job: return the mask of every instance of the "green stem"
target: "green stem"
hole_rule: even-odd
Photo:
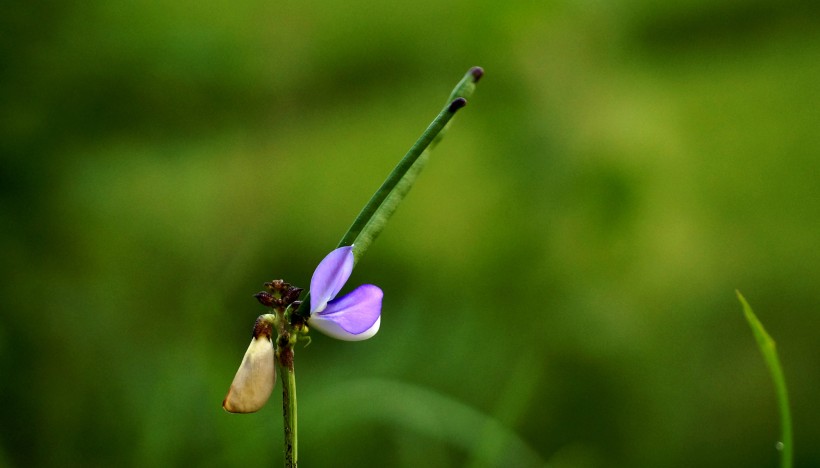
[[[293,351],[290,347],[291,365],[289,368],[280,364],[279,368],[282,379],[283,395],[283,409],[284,427],[285,445],[284,450],[285,454],[284,461],[285,468],[293,468],[297,467],[298,459],[297,407],[295,373],[292,363],[292,355]]]
[[[452,91],[446,105],[397,165],[361,211],[340,241],[337,247],[353,245],[354,263],[358,262],[364,253],[381,232],[392,214],[410,189],[429,158],[429,152],[441,139],[455,113],[467,103],[466,98],[471,96],[479,79],[483,76],[483,70],[478,66],[470,69]],[[295,314],[307,319],[309,304],[309,291]]]
[[[294,362],[294,347],[297,340],[298,333],[295,328],[289,324],[290,307],[276,307],[278,338],[277,336],[275,357],[279,374],[282,380],[283,396],[282,402],[284,427],[284,468],[296,468],[298,460],[297,402],[296,395],[296,386]]]

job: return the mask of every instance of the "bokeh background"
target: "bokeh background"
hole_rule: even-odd
[[[0,284],[0,466],[280,466],[282,443],[279,385],[267,407],[252,416],[228,415],[219,406],[250,338],[253,320],[265,310],[251,296],[274,277],[307,287],[314,266],[337,242],[355,215],[443,104],[452,87],[472,65],[484,66],[487,74],[392,221],[358,266],[350,284],[377,283],[385,292],[382,330],[372,340],[351,344],[319,336],[296,353],[300,411],[300,462],[305,466],[532,466],[581,467],[646,466],[776,466],[779,426],[773,386],[735,297],[735,288],[744,293],[777,343],[792,395],[797,467],[820,466],[820,319],[820,4],[809,0],[410,2],[129,1],[37,2],[12,0],[2,3],[0,56],[0,247],[4,272]]]

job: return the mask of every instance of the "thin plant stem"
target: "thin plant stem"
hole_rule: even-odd
[[[280,365],[279,368],[282,379],[283,393],[283,408],[284,430],[285,443],[284,454],[284,466],[287,468],[296,467],[298,463],[297,399],[296,396],[296,387],[295,372],[292,366],[288,368]]]
[[[278,337],[276,344],[276,363],[282,380],[283,398],[284,444],[284,468],[296,468],[298,460],[297,404],[294,359],[294,347],[296,340],[296,336],[285,318],[287,312],[279,308],[277,312]]]

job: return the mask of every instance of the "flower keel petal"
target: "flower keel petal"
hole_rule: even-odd
[[[308,322],[310,326],[334,338],[350,341],[357,341],[369,338],[378,331],[380,324],[380,316],[383,293],[381,289],[374,285],[367,284],[358,287],[348,294],[329,303],[323,311],[312,314]]]

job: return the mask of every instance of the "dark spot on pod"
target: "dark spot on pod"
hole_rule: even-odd
[[[470,69],[470,72],[473,77],[473,82],[476,83],[481,79],[484,74],[484,72],[483,68],[477,66]]]
[[[467,104],[467,100],[461,97],[459,97],[452,101],[448,109],[450,112],[454,113],[458,110],[462,108]]]

